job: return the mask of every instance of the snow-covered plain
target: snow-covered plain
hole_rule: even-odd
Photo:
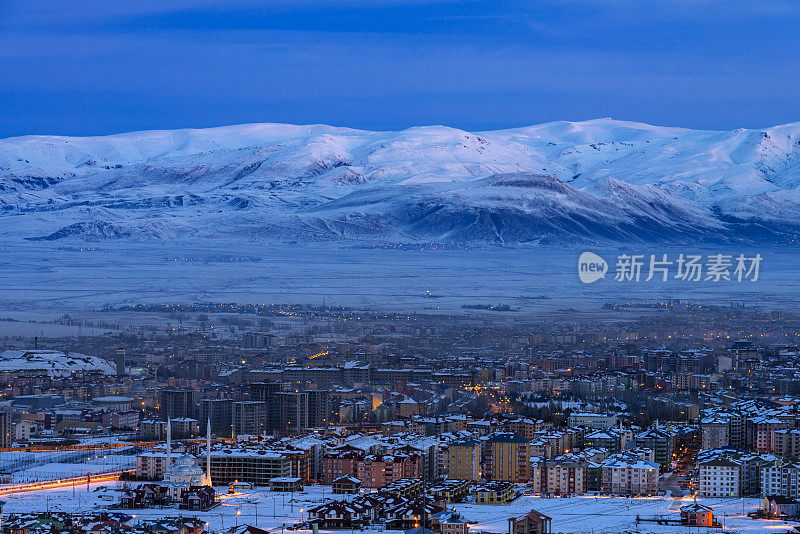
[[[453,505],[471,524],[471,531],[503,533],[507,531],[507,520],[535,509],[553,518],[552,531],[579,534],[610,533],[689,533],[685,526],[660,526],[654,523],[636,523],[636,515],[646,518],[662,516],[668,519],[679,519],[679,506],[691,503],[691,498],[675,499],[668,497],[639,498],[634,499],[588,496],[552,499],[524,496],[508,505],[496,506],[468,504]],[[225,487],[215,488],[221,493],[221,505],[207,512],[191,512],[175,509],[131,510],[137,519],[179,515],[203,518],[214,531],[245,523],[268,529],[280,530],[281,525],[291,525],[307,518],[307,508],[320,504],[323,498],[331,499],[330,487],[310,486],[303,492],[292,495],[272,492],[262,489],[230,496]],[[49,509],[53,511],[84,511],[104,509],[118,500],[121,483],[107,483],[73,488],[6,495],[4,513],[25,512]],[[744,533],[771,532],[784,532],[792,528],[793,524],[775,520],[754,520],[743,515],[760,506],[759,499],[697,499],[701,503],[711,506],[728,531]]]
[[[516,129],[473,133],[442,126],[417,127],[397,132],[374,132],[318,125],[250,124],[209,129],[137,132],[101,137],[29,136],[0,140],[0,237],[56,240],[155,240],[227,238],[235,236],[252,242],[367,241],[438,241],[503,244],[523,243],[720,242],[795,244],[800,223],[800,122],[758,130],[701,131],[601,119],[582,122],[554,122]]]
[[[0,471],[11,472],[14,484],[54,480],[90,474],[94,475],[134,468],[136,463],[135,456],[128,454],[120,454],[120,450],[110,451],[96,450],[94,451],[47,452],[11,451],[0,453]]]
[[[682,252],[763,254],[759,282],[689,282],[652,280],[636,282],[615,282],[612,275],[591,285],[581,284],[576,273],[580,250],[560,250],[556,248],[485,248],[409,251],[322,246],[248,245],[215,244],[202,247],[181,247],[176,244],[119,243],[104,251],[66,251],[50,243],[9,244],[0,258],[0,317],[32,318],[31,309],[43,314],[98,307],[108,304],[226,302],[262,304],[277,303],[365,306],[382,311],[473,314],[480,311],[461,309],[462,304],[507,304],[521,311],[504,314],[511,317],[522,314],[551,314],[565,308],[599,312],[604,303],[629,299],[643,301],[677,299],[720,304],[739,302],[771,308],[796,309],[799,301],[795,282],[800,276],[800,267],[793,252],[758,249],[627,247],[623,249],[592,249],[604,256],[611,266],[619,253],[669,253],[673,258]],[[38,324],[6,322],[0,331],[9,335],[43,335]],[[176,257],[223,257],[247,258],[254,261],[238,262],[172,261]],[[500,312],[482,312],[500,318]]]

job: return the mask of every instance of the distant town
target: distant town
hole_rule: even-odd
[[[504,305],[468,309],[463,315],[403,314],[330,306],[228,303],[135,305],[35,321],[6,317],[0,344],[0,491],[3,534],[168,534],[371,531],[452,534],[531,534],[601,532],[793,532],[800,526],[800,316],[735,304],[715,306],[670,302],[606,304],[604,320],[567,309],[549,318],[520,316]]]

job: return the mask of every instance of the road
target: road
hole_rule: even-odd
[[[60,488],[83,484],[87,483],[87,476],[75,477],[53,481],[48,481],[11,485],[0,487],[0,495]],[[134,472],[134,470],[125,470],[99,475],[90,476],[88,481],[92,483],[118,480],[121,474],[127,472]]]

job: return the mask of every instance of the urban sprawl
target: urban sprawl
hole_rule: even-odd
[[[142,306],[55,317],[35,323],[6,317],[4,332],[19,331],[0,339],[0,498],[2,534],[258,534],[297,531],[519,534],[605,532],[680,532],[697,527],[709,532],[795,532],[800,529],[800,318],[795,314],[736,305],[712,306],[672,301],[651,303],[608,303],[600,315],[562,309],[547,318],[519,317],[507,306],[470,307],[462,316],[428,313],[401,315],[327,306],[207,304]]]

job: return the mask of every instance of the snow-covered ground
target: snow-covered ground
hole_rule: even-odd
[[[552,531],[578,534],[609,533],[690,533],[684,526],[660,526],[655,523],[636,523],[636,515],[646,518],[660,516],[670,519],[679,519],[679,507],[691,502],[691,498],[675,499],[668,497],[639,498],[635,499],[585,496],[579,497],[550,499],[535,497],[521,497],[511,504],[500,506],[468,504],[453,505],[471,524],[471,532],[507,532],[507,520],[535,509],[553,518]],[[331,498],[330,487],[310,486],[303,492],[291,495],[261,489],[229,496],[225,487],[219,487],[221,505],[207,512],[189,512],[181,510],[180,515],[198,517],[207,521],[211,529],[216,531],[239,524],[249,524],[268,529],[296,523],[306,518],[308,508],[320,504],[324,496],[326,500]],[[73,488],[7,495],[4,513],[43,510],[76,512],[102,509],[118,501],[122,483],[107,483]],[[783,532],[793,527],[793,524],[775,520],[753,520],[744,515],[761,505],[759,499],[697,499],[701,503],[711,506],[728,531],[744,533],[771,532]],[[178,509],[131,510],[137,519],[178,515]]]
[[[0,456],[0,471],[12,472],[14,483],[20,483],[55,480],[65,478],[90,474],[94,475],[128,469],[135,467],[136,459],[134,455],[118,454],[111,454],[107,451],[94,451],[50,452],[27,452],[17,451],[3,452]]]
[[[563,308],[599,311],[604,303],[624,300],[657,301],[668,299],[683,299],[703,303],[742,302],[776,308],[797,309],[800,305],[795,282],[800,276],[796,253],[762,250],[677,249],[629,248],[625,252],[640,254],[718,253],[760,253],[763,257],[759,282],[690,282],[653,280],[636,282],[616,282],[611,275],[592,284],[581,284],[576,273],[580,252],[541,248],[410,251],[354,248],[218,244],[201,247],[120,243],[108,252],[75,252],[44,243],[8,244],[6,254],[0,257],[0,318],[21,315],[28,318],[34,308],[50,315],[55,310],[78,310],[112,304],[218,302],[318,304],[364,306],[383,311],[430,313],[452,313],[514,318],[521,314],[539,314],[549,317]],[[260,260],[242,263],[169,262],[164,258],[177,255],[216,255],[235,254]],[[37,323],[7,323],[2,331],[7,335],[29,336],[46,334]],[[498,305],[506,303],[520,312],[495,312],[461,308],[466,304]],[[610,269],[620,250],[594,250],[609,261]]]
[[[507,520],[534,509],[552,517],[552,531],[578,534],[635,532],[640,533],[690,533],[686,527],[659,525],[653,522],[636,523],[636,517],[651,518],[658,516],[674,520],[680,518],[680,507],[692,502],[692,498],[675,499],[668,497],[636,498],[632,499],[609,497],[581,496],[553,499],[523,496],[507,506],[492,506],[465,504],[455,506],[470,523],[473,529],[495,532],[507,532]],[[791,528],[791,524],[781,521],[753,520],[745,514],[761,506],[760,499],[698,499],[698,503],[711,506],[727,530],[739,532],[765,532]],[[707,529],[718,533],[718,529]]]

